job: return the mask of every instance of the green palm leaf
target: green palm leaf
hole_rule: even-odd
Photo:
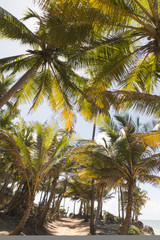
[[[38,42],[38,40],[36,36],[21,22],[15,17],[11,14],[1,7],[0,8],[0,31],[3,37],[4,37],[12,39],[16,39],[20,40],[24,45],[24,43],[37,44]]]

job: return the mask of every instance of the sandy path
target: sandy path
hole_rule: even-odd
[[[66,218],[62,218],[60,221],[56,221],[51,223],[48,223],[46,228],[49,233],[49,234],[54,235],[58,235],[65,236],[63,235],[72,236],[83,236],[88,235],[89,231],[88,223],[84,222],[84,220]]]

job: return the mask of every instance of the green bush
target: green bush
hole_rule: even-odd
[[[129,232],[128,233],[132,235],[140,235],[140,231],[136,226],[132,225],[130,225],[129,230]]]
[[[119,218],[115,216],[114,219],[114,220],[117,224],[119,222]]]
[[[66,217],[67,215],[67,213],[65,209],[61,208],[60,207],[59,212],[61,216],[62,217]]]

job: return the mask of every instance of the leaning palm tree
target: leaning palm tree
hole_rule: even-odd
[[[27,189],[28,189],[27,194],[28,194],[27,199],[27,204],[26,209],[22,218],[17,226],[9,235],[19,235],[24,227],[27,220],[35,198],[36,191],[38,191],[39,186],[42,180],[54,165],[56,165],[61,161],[63,161],[64,155],[63,156],[64,151],[63,151],[69,138],[69,134],[67,134],[63,131],[61,131],[61,136],[57,131],[57,127],[53,124],[43,126],[42,124],[38,123],[31,125],[34,130],[32,136],[32,143],[30,140],[30,145],[28,145],[24,138],[24,127],[20,130],[16,129],[16,132],[11,134],[7,131],[1,129],[0,133],[1,145],[1,149],[5,148],[5,151],[9,152],[12,158],[12,161],[19,174],[23,176],[23,180],[25,180]]]
[[[43,100],[46,97],[54,111],[61,111],[62,115],[62,121],[66,121],[66,127],[69,129],[73,120],[72,104],[75,100],[77,95],[81,94],[86,80],[73,71],[72,65],[67,63],[67,61],[71,51],[74,52],[78,48],[86,44],[88,47],[92,38],[91,33],[93,30],[92,24],[73,22],[71,15],[67,13],[66,8],[69,9],[66,4],[51,3],[44,11],[42,16],[41,16],[29,9],[23,20],[35,18],[37,22],[37,28],[35,32],[33,32],[24,25],[23,22],[14,17],[14,16],[2,8],[0,8],[0,32],[2,37],[14,40],[18,40],[22,45],[29,44],[31,48],[26,50],[26,54],[8,57],[0,59],[0,72],[11,71],[14,73],[21,71],[27,70],[24,74],[1,98],[0,107],[2,107],[10,98],[14,96],[15,108],[19,103],[33,100],[32,110],[36,108]],[[77,9],[75,8],[74,14],[78,15],[79,8],[83,9],[86,15],[87,8],[79,5]]]
[[[159,5],[158,0],[146,0],[142,1],[138,0],[132,0],[116,1],[110,0],[108,1],[98,0],[86,1],[84,0],[80,1],[66,1],[70,2],[83,5],[87,3],[93,16],[87,21],[95,25],[97,29],[100,29],[104,42],[99,47],[95,46],[94,50],[89,48],[87,59],[95,59],[96,63],[89,65],[96,74],[95,83],[98,83],[103,81],[106,87],[92,91],[93,87],[88,89],[88,91],[92,97],[93,102],[99,101],[98,105],[101,110],[115,103],[116,108],[127,108],[134,107],[140,111],[142,110],[149,114],[153,112],[159,114],[159,95],[150,95],[158,85],[159,79],[159,55],[160,51],[159,34]],[[121,91],[112,92],[106,91],[109,82],[118,82],[118,86],[121,87]],[[37,1],[42,4],[42,5],[50,1]],[[75,60],[73,56],[72,56],[69,61]],[[82,21],[86,23],[85,17]],[[82,51],[79,58],[82,58]],[[63,5],[63,0],[59,3]],[[96,10],[96,14],[94,14],[95,8]]]
[[[78,149],[79,155],[81,159],[85,159],[86,163],[90,159],[94,160],[95,169],[89,168],[85,170],[85,174],[97,177],[97,179],[110,179],[116,183],[124,182],[126,184],[128,191],[128,202],[126,212],[126,216],[122,228],[121,234],[127,235],[131,219],[131,213],[133,201],[132,202],[133,194],[133,190],[135,185],[137,181],[145,182],[149,182],[155,184],[159,184],[159,178],[156,174],[160,165],[160,154],[155,154],[151,148],[149,149],[144,143],[141,138],[141,133],[134,133],[135,129],[133,122],[129,121],[128,116],[126,119],[118,116],[117,119],[119,123],[120,128],[116,127],[114,130],[113,126],[116,125],[112,123],[105,127],[107,131],[107,135],[110,141],[104,139],[104,145],[102,145],[92,142],[85,143],[82,147]],[[118,131],[117,129],[122,129]],[[150,136],[150,133],[147,134]]]

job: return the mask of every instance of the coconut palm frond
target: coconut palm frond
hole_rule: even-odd
[[[10,13],[6,11],[6,10],[1,7],[0,8],[0,31],[3,36],[4,37],[12,39],[19,39],[23,44],[25,43],[36,44],[38,43],[38,39],[37,38],[26,26]]]

